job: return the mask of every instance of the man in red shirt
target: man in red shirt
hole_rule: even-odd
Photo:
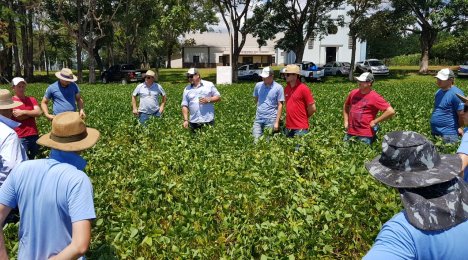
[[[300,68],[296,65],[287,65],[284,71],[286,78],[287,85],[284,92],[285,93],[286,109],[286,133],[287,137],[293,137],[297,135],[299,136],[308,133],[309,125],[309,119],[316,111],[315,101],[310,90],[300,79]]]
[[[40,116],[42,112],[36,99],[25,95],[27,82],[23,78],[19,77],[15,77],[12,81],[13,85],[13,90],[15,94],[12,99],[23,103],[22,105],[13,109],[13,115],[12,119],[22,124],[15,129],[17,134],[20,139],[29,159],[34,159],[37,154],[39,150],[39,146],[36,142],[38,139],[38,130],[36,124],[35,118]]]
[[[359,88],[352,90],[349,94],[344,104],[343,110],[344,126],[347,131],[344,140],[346,141],[353,137],[367,144],[371,144],[375,139],[378,128],[378,124],[392,117],[396,112],[385,99],[372,89],[372,85],[375,77],[370,72],[366,72],[355,78],[358,82]],[[383,112],[380,116],[376,118],[379,111]]]

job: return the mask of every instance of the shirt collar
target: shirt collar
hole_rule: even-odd
[[[15,121],[8,118],[4,116],[0,115],[0,122],[4,123],[4,124],[13,129],[20,126],[22,124],[20,123]]]
[[[52,149],[50,153],[50,158],[54,159],[62,163],[66,163],[70,164],[74,166],[79,170],[83,171],[86,166],[87,162],[81,156],[74,152],[69,152]]]
[[[203,80],[201,80],[198,86],[196,86],[193,84],[191,84],[192,89],[195,89],[203,86]]]

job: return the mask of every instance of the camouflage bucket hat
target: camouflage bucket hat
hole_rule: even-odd
[[[468,187],[461,178],[457,177],[449,181],[422,188],[400,188],[399,191],[405,210],[406,216],[409,222],[415,227],[422,230],[445,230],[457,225],[468,219]]]
[[[382,153],[373,160],[366,164],[366,168],[374,178],[389,186],[399,188],[412,188],[425,187],[452,180],[460,173],[461,165],[461,160],[456,154],[452,155],[439,155],[433,144],[423,136],[415,132],[407,131],[398,131],[389,133],[384,136],[382,146]]]

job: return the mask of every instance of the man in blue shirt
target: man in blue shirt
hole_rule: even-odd
[[[257,105],[256,117],[253,126],[253,135],[256,141],[263,133],[266,128],[270,128],[275,132],[279,132],[279,126],[284,100],[285,100],[283,87],[273,80],[274,72],[271,67],[265,67],[260,75],[264,81],[256,83],[253,94],[253,96]]]
[[[382,145],[382,154],[365,165],[371,175],[379,181],[389,186],[397,188],[404,206],[404,211],[397,214],[390,220],[384,224],[375,241],[374,245],[364,257],[365,260],[374,259],[464,259],[468,256],[468,248],[466,244],[466,236],[468,229],[468,187],[459,175],[462,160],[456,155],[439,154],[432,143],[423,136],[417,133],[408,131],[390,132],[384,138]]]
[[[446,68],[441,70],[436,74],[438,89],[435,95],[435,100],[434,109],[430,121],[432,133],[433,135],[442,137],[443,141],[446,143],[454,143],[460,140],[458,136],[463,134],[463,104],[455,94],[465,95],[462,91],[454,85],[454,74],[452,70]]]
[[[162,86],[155,82],[156,73],[151,70],[147,70],[145,77],[145,82],[138,85],[133,92],[132,97],[132,102],[133,114],[139,117],[139,122],[143,124],[151,117],[161,117],[166,103],[166,94]],[[139,96],[140,102],[137,110],[137,103],[136,96]],[[162,96],[161,104],[159,104],[159,96]]]
[[[73,112],[77,110],[77,105],[81,118],[85,118],[84,107],[84,103],[80,93],[80,90],[78,86],[75,82],[77,78],[70,69],[64,67],[61,71],[54,73],[59,80],[54,83],[49,85],[41,102],[41,107],[44,112],[44,115],[51,121],[54,117],[54,116],[64,112],[71,111]],[[53,114],[50,114],[48,107],[49,100],[53,100]]]
[[[14,168],[0,190],[0,223],[4,220],[12,208],[18,207],[20,212],[19,243],[18,259],[77,259],[84,255],[89,246],[91,234],[91,221],[96,218],[93,201],[93,192],[91,183],[87,175],[83,172],[86,162],[78,153],[91,147],[97,142],[100,134],[96,129],[87,128],[77,112],[64,112],[54,117],[51,132],[38,139],[38,144],[52,148],[50,158],[37,160],[26,161]],[[2,229],[0,230],[0,259],[7,259]]]
[[[206,125],[214,125],[214,107],[213,103],[220,102],[221,97],[219,92],[212,82],[208,81],[202,80],[197,68],[190,68],[186,74],[189,83],[184,90],[181,103],[183,119],[184,119],[183,126],[185,128],[190,128],[193,132],[196,130],[201,128]]]

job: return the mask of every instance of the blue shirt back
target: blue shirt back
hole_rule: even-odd
[[[188,107],[190,114],[190,123],[205,123],[210,122],[214,120],[214,107],[213,103],[199,104],[199,98],[212,97],[217,96],[221,96],[217,89],[212,82],[201,80],[200,84],[197,88],[189,84],[184,90],[181,105]]]
[[[57,115],[63,112],[72,111],[72,112],[76,111],[76,94],[80,93],[78,85],[72,82],[66,87],[60,86],[60,80],[48,86],[46,90],[44,97],[48,99],[53,101],[53,115]]]
[[[20,212],[19,245],[18,259],[47,259],[60,252],[72,242],[72,223],[83,220],[96,218],[94,209],[92,185],[86,174],[70,164],[61,162],[51,158],[23,162],[12,171],[0,190],[0,203],[12,208],[17,206]],[[64,156],[60,159],[71,157]]]
[[[373,246],[363,259],[367,260],[374,259],[443,259],[449,259],[453,260],[460,259],[467,259],[468,255],[468,248],[466,245],[466,235],[468,232],[468,221],[461,223],[456,226],[444,231],[423,231],[416,228],[408,222],[403,212],[400,212],[387,222],[383,226],[377,237]]]
[[[457,135],[458,123],[458,116],[457,111],[461,111],[464,107],[464,103],[456,96],[457,93],[461,95],[465,96],[463,92],[455,86],[453,86],[449,89],[444,91],[440,89],[436,92],[435,97],[435,101],[434,108],[430,122],[431,126],[432,133],[436,135]]]
[[[272,85],[270,86],[265,85],[264,82],[258,82],[255,86],[253,94],[253,98],[254,97],[258,98],[256,116],[256,120],[269,119],[276,119],[277,114],[278,110],[278,102],[284,102],[285,98],[284,95],[284,91],[281,85],[273,81]]]

